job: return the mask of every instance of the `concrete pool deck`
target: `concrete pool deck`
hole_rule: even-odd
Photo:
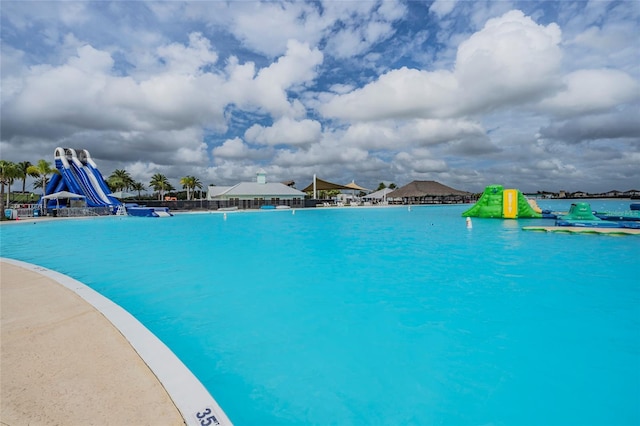
[[[208,424],[231,424],[216,402],[185,366],[152,334],[124,310],[77,281],[51,270],[9,259],[0,259],[0,313],[1,335],[0,364],[0,423],[8,425],[28,424],[65,425],[97,424],[106,425],[199,425],[213,418]]]

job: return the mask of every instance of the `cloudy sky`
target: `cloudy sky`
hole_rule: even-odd
[[[154,173],[164,173],[177,188],[179,177],[194,175],[204,184],[222,185],[254,180],[259,168],[266,170],[268,181],[294,180],[298,189],[310,184],[314,173],[325,180],[374,188],[381,182],[403,185],[413,180],[435,180],[462,190],[479,191],[491,183],[528,191],[545,190],[596,191],[640,189],[640,1],[390,1],[161,1],[1,1],[1,121],[0,154],[4,160],[35,162],[42,158],[52,162],[56,146],[88,149],[105,178],[116,168],[126,169],[135,179],[147,184]]]

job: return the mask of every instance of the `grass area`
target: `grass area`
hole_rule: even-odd
[[[40,194],[30,195],[33,193],[20,193],[22,192],[14,193],[9,194],[5,193],[5,199],[9,195],[10,204],[18,203],[25,204],[33,203],[37,203],[41,196]],[[6,205],[6,201],[5,203],[2,205]]]

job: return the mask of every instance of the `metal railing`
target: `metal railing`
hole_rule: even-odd
[[[52,211],[52,215],[58,217],[74,217],[97,216],[104,216],[112,214],[110,207],[67,207],[69,208],[53,209]]]
[[[46,214],[42,211],[41,206],[35,205],[35,207],[26,207],[12,208],[16,213],[18,218],[25,218],[46,216],[61,217],[80,217],[103,216],[111,215],[112,211],[110,207],[76,207],[54,208],[48,208]]]

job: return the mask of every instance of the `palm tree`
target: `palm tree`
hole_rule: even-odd
[[[195,196],[195,190],[196,188],[200,190],[200,193],[203,187],[203,186],[201,182],[198,178],[194,177],[193,179],[193,183],[192,187],[194,198]]]
[[[146,188],[143,183],[135,181],[131,184],[130,188],[133,190],[139,191],[138,192],[138,198],[141,198],[141,191],[145,190]]]
[[[52,168],[50,164],[46,160],[42,159],[38,161],[37,165],[32,165],[27,168],[27,174],[33,177],[42,178],[37,187],[42,187],[43,191],[43,195],[47,196],[46,189],[49,179],[48,180],[49,175],[61,173],[55,168]],[[34,189],[36,186],[34,182]]]
[[[26,180],[29,175],[28,170],[28,169],[32,164],[28,161],[24,161],[17,163],[20,175],[19,178],[22,179],[22,193],[24,194],[26,186]]]
[[[186,176],[182,178],[181,177],[180,183],[184,189],[188,190],[187,191],[187,200],[191,200],[191,191],[192,189],[195,194],[195,189],[197,188],[202,189],[202,184],[199,179],[193,176]]]
[[[10,198],[11,188],[11,184],[13,184],[15,178],[19,178],[19,170],[18,166],[14,163],[9,161],[0,160],[0,182],[1,186],[0,195],[0,201],[1,199],[3,210],[6,204],[8,208]],[[5,204],[5,185],[8,185],[8,192]]]
[[[43,189],[47,186],[43,177],[39,177],[41,178],[36,178],[33,183],[33,187],[34,189],[39,188],[43,188]]]
[[[169,190],[170,186],[172,189],[172,187],[167,178],[167,177],[159,173],[155,173],[151,178],[150,185],[154,190],[158,192],[158,200],[161,200],[165,190]]]
[[[377,188],[376,191],[378,191],[386,188],[386,184],[385,186],[384,182],[380,182],[380,183]]]
[[[180,184],[182,185],[183,189],[186,189],[186,198],[188,202],[190,199],[190,194],[191,184],[194,178],[195,177],[190,176],[186,176],[180,179]]]
[[[130,175],[126,170],[122,169],[117,169],[108,177],[108,183],[111,188],[117,191],[122,190],[128,190],[133,185],[134,181]]]

